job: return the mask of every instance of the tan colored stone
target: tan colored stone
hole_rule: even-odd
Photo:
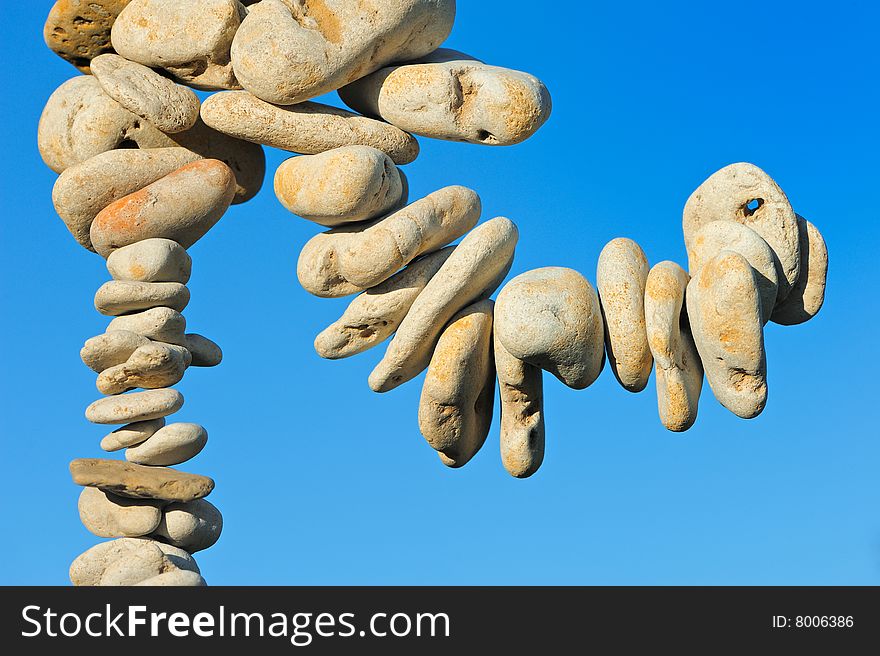
[[[501,421],[500,436],[501,461],[508,473],[517,478],[527,478],[536,472],[544,461],[545,435],[542,370],[515,357],[508,352],[498,338],[497,327],[493,341],[494,357],[499,387]]]
[[[111,332],[121,330],[133,332],[153,340],[181,346],[185,345],[186,320],[178,311],[165,307],[157,307],[140,312],[114,318],[108,325],[107,332]]]
[[[824,302],[825,290],[828,266],[828,251],[824,240],[817,227],[797,214],[799,234],[801,265],[799,277],[786,299],[775,308],[771,316],[773,322],[783,325],[795,325],[809,320],[818,313]]]
[[[445,465],[456,468],[466,465],[484,444],[492,420],[495,385],[495,374],[492,353],[492,316],[494,303],[487,299],[464,308],[455,315],[444,329],[434,350],[423,385],[418,414],[420,431]]]
[[[765,240],[776,256],[778,287],[777,298],[779,303],[785,299],[798,277],[800,262],[797,221],[793,210],[785,194],[770,176],[753,164],[739,163],[727,166],[710,176],[690,197],[685,206],[683,217],[683,231],[686,245],[690,253],[696,233],[704,224],[714,221],[734,221],[748,226]]]
[[[345,358],[367,350],[387,339],[395,332],[420,293],[455,249],[450,246],[418,259],[384,282],[362,293],[353,300],[340,318],[316,337],[314,344],[316,351],[321,357],[332,359]]]
[[[575,389],[585,389],[597,379],[604,365],[603,321],[598,296],[588,281],[577,271],[561,267],[545,267],[523,273],[510,280],[498,294],[495,311],[497,337],[505,349],[514,357],[550,372],[566,385]]]
[[[190,554],[183,550],[151,539],[137,538],[119,538],[93,546],[74,560],[70,568],[70,580],[76,586],[90,586],[114,584],[121,585],[132,584],[168,572],[179,570],[199,573],[198,566]]]
[[[369,386],[376,392],[388,391],[413,378],[426,368],[442,331],[450,319],[461,309],[475,302],[488,298],[501,283],[511,267],[519,232],[514,223],[505,217],[497,217],[478,226],[466,235],[418,296],[389,344],[383,358],[369,376]]]
[[[112,150],[98,154],[80,163],[65,169],[57,179],[53,188],[52,199],[56,211],[79,244],[93,251],[89,232],[92,222],[99,212],[112,203],[145,187],[184,165],[199,159],[198,155],[183,148],[153,148]]]
[[[139,464],[155,466],[168,466],[182,463],[194,457],[203,449],[208,439],[207,431],[201,426],[193,423],[172,423],[159,429],[142,442],[126,450],[125,457],[128,461]]]
[[[199,574],[195,572],[184,570],[174,569],[134,584],[135,586],[166,587],[190,587],[203,586],[207,585],[203,577]]]
[[[262,100],[283,105],[298,103],[334,90],[394,61],[404,61],[424,55],[436,49],[450,33],[455,15],[455,0],[387,0],[380,3],[357,0],[265,0],[253,6],[237,32],[231,48],[233,67],[241,85]]]
[[[721,251],[717,256],[702,266],[687,286],[686,297],[687,312],[693,336],[706,376],[715,396],[721,404],[735,414],[746,419],[755,417],[763,411],[767,400],[766,360],[764,346],[761,302],[755,272],[745,257],[733,251]]]
[[[124,363],[136,349],[150,342],[150,340],[144,336],[128,330],[115,330],[88,339],[79,353],[84,364],[97,373],[101,372],[111,367]]]
[[[174,240],[187,249],[208,232],[227,210],[235,193],[235,176],[227,165],[217,160],[200,160],[186,165],[138,191],[112,203],[98,214],[91,225],[90,233],[92,244],[100,255],[107,257],[113,250],[146,239],[159,237]]]
[[[108,257],[106,263],[108,271],[115,280],[149,282],[176,282],[184,284],[190,280],[192,262],[191,258],[184,248],[172,240],[160,238],[150,238],[114,250]]]
[[[600,253],[597,268],[597,289],[604,319],[606,349],[609,365],[620,384],[629,392],[640,392],[646,387],[651,371],[653,362],[646,335],[644,307],[644,296],[645,284],[649,269],[646,256],[637,243],[627,238],[616,238],[608,243]]]
[[[433,138],[489,145],[511,145],[522,142],[536,132],[550,116],[552,105],[549,92],[541,81],[527,73],[485,64],[460,52],[441,48],[413,62],[383,68],[340,89],[338,94],[346,105],[363,114],[378,117],[408,132]]]
[[[392,125],[361,116],[345,110],[314,102],[306,102],[288,107],[281,107],[267,103],[244,91],[230,91],[213,94],[204,101],[201,111],[202,120],[216,130],[236,138],[305,155],[313,155],[341,147],[357,145],[370,146],[384,152],[397,164],[406,164],[415,160],[419,151],[418,143],[412,136]]]
[[[693,276],[697,270],[723,250],[738,252],[746,258],[755,271],[761,299],[763,319],[766,323],[775,304],[778,288],[778,275],[776,267],[776,258],[770,246],[753,230],[745,225],[730,221],[715,221],[703,225],[694,236],[688,254],[690,272]]]
[[[221,513],[214,505],[202,498],[194,501],[183,503],[173,503],[166,507],[159,525],[153,535],[168,543],[192,553],[209,548],[215,544],[219,538],[222,531],[223,522]]]
[[[124,107],[152,124],[164,133],[176,133],[192,128],[199,116],[200,101],[192,90],[178,85],[147,67],[114,54],[107,53],[95,57],[91,64],[91,72],[98,80],[105,92]]]
[[[152,342],[137,348],[124,363],[104,370],[97,378],[96,385],[101,394],[111,395],[119,394],[133,388],[154,389],[168,387],[177,383],[182,379],[186,369],[186,365],[181,349],[177,350],[168,345],[157,342]]]
[[[51,50],[75,66],[83,73],[90,73],[89,64],[92,59],[102,53],[113,51],[110,42],[111,28],[117,16],[130,0],[57,0],[50,11],[44,27],[44,40]]]
[[[150,467],[119,460],[99,459],[76,459],[69,464],[73,481],[78,485],[98,488],[124,497],[186,502],[207,496],[214,489],[214,481],[208,477],[186,473],[165,467]]]
[[[135,422],[121,427],[110,433],[103,438],[100,444],[101,448],[105,451],[111,452],[140,444],[145,441],[152,435],[166,424],[166,418],[162,417],[157,419]]]
[[[219,345],[207,338],[199,334],[191,333],[184,336],[184,346],[192,353],[192,366],[203,367],[211,367],[219,365],[222,360],[222,351]]]
[[[116,316],[162,306],[171,308],[179,312],[185,308],[190,299],[190,293],[187,287],[180,283],[174,282],[156,282],[118,281],[114,280],[103,284],[95,294],[94,304],[99,313],[109,316]]]
[[[373,219],[405,203],[405,186],[399,170],[385,153],[369,146],[346,146],[315,155],[308,155],[290,158],[281,164],[275,174],[274,185],[276,196],[287,209],[305,219],[330,227]]]
[[[162,521],[162,502],[151,500],[126,498],[105,492],[97,488],[85,487],[81,492],[78,504],[79,516],[84,526],[96,536],[108,538],[144,536],[156,530]]]
[[[324,297],[342,296],[375,286],[385,281],[401,268],[419,256],[435,251],[461,236],[474,226],[479,218],[481,206],[479,196],[467,187],[452,186],[441,189],[379,220],[357,227],[343,226],[316,236],[305,245],[300,255],[297,268],[298,278],[303,287],[312,294]]]
[[[90,76],[79,76],[66,81],[50,96],[40,118],[38,129],[38,148],[45,164],[57,173],[107,151],[122,147],[155,148],[175,145],[155,127],[123,107],[104,92],[97,80]]]
[[[111,35],[113,47],[123,57],[147,66],[164,68],[185,83],[200,89],[239,88],[230,62],[230,49],[235,33],[248,11],[237,0],[200,0],[196,2],[182,2],[178,0],[131,0],[130,4],[121,12],[113,26]]]
[[[167,416],[176,412],[182,407],[184,400],[182,395],[175,389],[156,389],[103,398],[96,401],[89,405],[85,413],[87,419],[93,423],[104,424],[126,424],[132,422],[138,422]]]
[[[655,362],[659,417],[663,425],[670,431],[680,432],[689,429],[696,420],[703,378],[703,370],[683,307],[689,276],[678,264],[664,260],[653,267],[647,277],[644,302],[647,339]]]

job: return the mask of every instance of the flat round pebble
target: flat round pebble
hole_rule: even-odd
[[[143,311],[114,318],[109,324],[107,330],[109,332],[120,330],[133,332],[153,340],[178,345],[185,345],[186,320],[178,311],[165,307],[157,307]]]
[[[94,371],[99,373],[111,367],[124,363],[136,349],[150,342],[148,338],[129,330],[114,330],[88,339],[80,352],[83,363]]]
[[[179,312],[183,311],[190,299],[190,293],[187,287],[180,283],[174,282],[156,282],[118,281],[114,280],[104,283],[96,292],[94,302],[95,308],[99,313],[110,316],[117,316],[162,306],[171,308]]]
[[[181,548],[190,553],[194,553],[208,548],[217,542],[222,531],[223,522],[221,513],[214,505],[203,499],[199,499],[190,502],[169,504],[165,509],[161,522],[153,535],[174,546]]]
[[[183,463],[198,454],[204,447],[208,439],[207,431],[201,426],[193,423],[173,423],[160,428],[144,441],[126,450],[125,457],[128,461],[143,465],[160,466],[168,466]]]
[[[163,417],[156,419],[136,422],[123,426],[108,434],[101,440],[100,447],[105,451],[111,452],[136,445],[142,443],[162,427],[166,425],[166,419]]]
[[[106,264],[109,273],[115,280],[149,282],[176,282],[184,284],[190,280],[192,262],[191,257],[181,245],[172,240],[161,238],[149,238],[117,249],[108,256]]]
[[[182,395],[175,389],[158,389],[132,393],[99,399],[88,406],[85,413],[87,419],[93,423],[104,424],[122,424],[160,418],[175,413],[182,407],[184,400]]]

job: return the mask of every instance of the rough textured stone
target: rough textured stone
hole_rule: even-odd
[[[184,248],[174,241],[161,238],[150,238],[117,249],[108,256],[106,263],[108,271],[115,280],[150,282],[176,282],[184,284],[190,280],[192,262],[191,258]]]
[[[78,504],[79,516],[84,526],[96,536],[112,538],[121,537],[137,537],[149,534],[158,528],[162,519],[162,502],[151,500],[125,498],[89,486],[81,491]]]
[[[90,234],[93,246],[100,255],[107,257],[113,250],[146,239],[158,237],[174,240],[187,249],[206,234],[227,210],[235,193],[235,176],[228,166],[218,160],[200,160],[186,165],[138,191],[114,202],[99,213],[92,223]]]
[[[199,159],[198,155],[183,148],[156,148],[143,150],[137,149],[111,150],[94,156],[63,171],[56,181],[52,194],[53,204],[56,211],[79,244],[93,251],[89,232],[92,222],[99,212],[112,203],[152,183],[184,165]]]
[[[244,91],[231,91],[214,94],[204,101],[201,111],[202,120],[212,128],[236,138],[305,155],[313,155],[344,146],[361,145],[373,147],[385,153],[397,164],[407,164],[416,159],[420,148],[414,137],[392,125],[320,103],[306,102],[289,107],[280,107],[263,101]]]
[[[625,238],[616,238],[607,244],[600,253],[597,268],[597,287],[605,328],[605,342],[609,365],[620,384],[629,392],[640,392],[646,387],[653,364],[645,329],[644,298],[645,284],[649,269],[645,254],[636,242]]]
[[[111,367],[124,363],[136,349],[150,342],[150,340],[144,336],[128,330],[115,330],[88,339],[80,352],[83,363],[94,371],[99,373]]]
[[[372,219],[406,203],[404,178],[391,159],[383,152],[368,146],[346,146],[315,155],[309,155],[290,158],[281,164],[275,173],[274,186],[276,197],[287,209],[301,217],[329,227]]]
[[[455,247],[450,246],[418,259],[384,282],[364,292],[354,299],[339,319],[316,337],[314,344],[317,353],[322,357],[330,359],[344,358],[364,351],[382,342],[396,331],[420,293],[452,253]]]
[[[159,429],[145,440],[133,447],[126,450],[125,457],[128,461],[139,464],[155,466],[168,466],[183,463],[198,454],[204,447],[208,439],[207,431],[201,426],[193,423],[173,423]]]
[[[703,370],[683,307],[689,276],[678,264],[664,260],[653,267],[647,277],[644,303],[647,338],[655,364],[659,416],[663,425],[669,430],[677,432],[685,431],[692,426],[696,419],[703,378]]]
[[[191,555],[182,549],[150,539],[136,538],[120,538],[95,545],[75,559],[70,567],[70,580],[76,586],[91,586],[111,584],[115,581],[119,585],[132,584],[166,572],[181,570],[199,573],[199,568]],[[120,582],[125,566],[128,566],[128,583]],[[105,580],[105,574],[112,565],[112,569]],[[155,557],[158,550],[159,558]]]
[[[502,462],[508,473],[517,478],[526,478],[535,473],[543,463],[545,444],[545,430],[543,406],[543,391],[542,370],[511,355],[500,342],[496,326],[493,336],[494,357],[499,387],[501,421],[500,444]]]
[[[131,0],[130,4],[121,12],[113,26],[111,36],[114,49],[125,58],[150,67],[162,67],[189,85],[204,89],[238,88],[230,59],[230,49],[235,33],[247,11],[237,0],[200,0],[196,2],[181,2],[177,0]]]
[[[359,0],[265,0],[253,6],[237,32],[231,48],[231,56],[236,76],[244,88],[266,101],[284,105],[298,103],[336,89],[394,61],[404,61],[422,56],[436,49],[450,33],[455,15],[455,0],[394,0],[378,3]]]
[[[433,138],[490,145],[512,145],[523,141],[536,132],[550,116],[552,106],[549,92],[541,81],[527,73],[485,64],[457,51],[441,48],[414,62],[381,69],[340,89],[338,93],[346,105],[363,114],[379,117],[408,132]]]
[[[38,129],[38,147],[43,160],[49,168],[58,173],[103,152],[122,147],[156,148],[175,145],[162,133],[148,122],[123,107],[104,92],[97,80],[90,76],[79,76],[66,81],[50,96],[40,118]]]
[[[185,336],[186,320],[178,311],[165,307],[158,307],[135,313],[114,318],[109,324],[107,330],[109,332],[120,330],[133,332],[153,340],[178,345],[185,345]]]
[[[118,394],[134,388],[153,389],[168,387],[177,383],[182,379],[186,369],[186,362],[182,353],[183,349],[176,349],[171,346],[155,342],[138,347],[124,363],[109,368],[100,373],[95,384],[101,393],[109,395]]]
[[[150,467],[119,460],[97,459],[78,459],[71,462],[70,469],[74,482],[79,485],[98,488],[124,497],[186,502],[207,496],[214,489],[214,481],[208,477],[186,473],[164,467]]]
[[[575,389],[584,389],[596,380],[604,365],[603,321],[598,296],[588,281],[577,271],[561,267],[545,267],[523,273],[510,280],[498,294],[495,312],[497,337],[503,346],[512,356],[550,372],[566,385]]]
[[[126,424],[132,422],[138,422],[167,416],[176,412],[182,407],[184,400],[182,395],[175,389],[157,389],[104,398],[98,400],[89,405],[85,413],[87,419],[93,423],[104,424]]]
[[[136,445],[142,443],[167,423],[163,417],[158,419],[135,422],[121,427],[110,433],[103,438],[100,445],[104,451],[111,452]]]
[[[793,325],[803,323],[817,314],[824,303],[825,290],[828,265],[828,253],[824,239],[816,227],[798,214],[798,223],[801,261],[800,274],[797,281],[784,301],[777,306],[770,317],[773,322],[784,325]]]
[[[195,572],[184,570],[174,569],[133,584],[136,586],[165,587],[188,587],[203,586],[207,585],[203,577],[199,574]]]
[[[165,133],[176,133],[192,128],[199,116],[200,101],[193,91],[178,85],[147,67],[114,54],[101,54],[92,60],[91,71],[107,94],[127,109],[146,120]]]
[[[44,28],[44,40],[50,49],[85,73],[90,73],[89,62],[101,53],[112,51],[110,40],[112,25],[118,15],[130,0],[57,0],[48,15]]]
[[[754,418],[764,409],[767,397],[766,368],[761,301],[754,270],[744,256],[732,251],[721,251],[717,256],[702,266],[688,284],[686,295],[687,311],[693,336],[706,376],[715,396],[721,404],[742,418]]]
[[[209,548],[218,541],[222,530],[222,516],[219,510],[211,503],[203,499],[183,503],[173,503],[166,507],[159,525],[153,535],[158,538],[168,543],[192,553]]]
[[[422,390],[418,415],[420,431],[428,442],[439,454],[442,462],[449,467],[462,467],[477,453],[484,443],[492,420],[495,385],[495,375],[492,351],[492,325],[493,301],[486,299],[464,308],[455,315],[440,336],[429,365]]]
[[[434,251],[463,235],[474,226],[479,218],[481,207],[479,196],[467,187],[451,186],[439,190],[377,221],[359,227],[343,226],[318,235],[305,245],[298,261],[297,272],[300,283],[310,293],[324,297],[341,296],[375,286],[391,277],[394,273],[417,257]]]
[[[156,282],[118,281],[114,280],[106,282],[97,290],[94,301],[95,308],[99,313],[110,316],[116,316],[162,306],[171,308],[179,312],[185,308],[190,299],[190,293],[187,287],[180,283],[174,282]]]
[[[722,250],[728,250],[740,253],[748,260],[755,272],[761,298],[762,312],[765,324],[769,318],[775,304],[778,288],[778,275],[776,267],[776,259],[770,246],[753,230],[745,225],[730,221],[714,221],[704,225],[698,230],[690,244],[688,254],[690,275],[694,275],[699,268],[714,257]]]
[[[184,343],[187,349],[192,355],[192,366],[205,367],[211,367],[219,365],[222,360],[222,350],[215,342],[199,334],[192,333],[184,335]]]
[[[497,217],[482,224],[466,235],[417,297],[390,343],[383,358],[370,374],[369,385],[375,392],[384,392],[394,388],[416,376],[428,366],[435,346],[444,327],[459,310],[475,302],[489,297],[503,280],[512,265],[518,234],[515,224],[507,218]]]
[[[705,224],[717,220],[739,222],[751,228],[765,240],[774,252],[776,259],[778,286],[777,298],[780,303],[788,295],[790,287],[797,281],[800,265],[800,260],[797,221],[793,210],[784,192],[765,172],[756,166],[746,163],[736,163],[721,169],[708,178],[690,197],[685,206],[683,217],[683,227],[685,242],[689,252],[698,230]]]

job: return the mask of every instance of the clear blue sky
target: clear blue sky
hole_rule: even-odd
[[[541,77],[553,93],[553,117],[533,139],[514,148],[492,148],[421,140],[422,154],[407,170],[414,199],[449,183],[479,190],[487,218],[506,214],[522,232],[512,275],[543,265],[573,266],[594,282],[597,254],[609,239],[625,235],[640,242],[651,261],[686,261],[679,220],[686,198],[710,173],[731,162],[752,161],[767,170],[787,192],[797,211],[821,227],[832,257],[827,302],[818,318],[797,328],[767,327],[770,399],[761,417],[744,422],[721,408],[705,387],[696,428],[681,436],[664,431],[657,417],[654,383],[637,396],[620,389],[608,368],[593,387],[575,393],[545,375],[548,448],[543,469],[529,481],[512,480],[498,457],[497,418],[484,450],[462,471],[445,469],[418,433],[417,408],[422,377],[386,395],[372,394],[365,381],[383,349],[340,362],[321,361],[310,346],[315,335],[342,312],[348,301],[315,299],[299,288],[294,271],[298,250],[317,229],[283,210],[268,182],[256,200],[233,209],[191,252],[194,262],[188,325],[222,344],[226,359],[218,369],[191,369],[181,387],[187,403],[175,420],[203,422],[211,435],[206,450],[184,468],[215,477],[218,486],[210,498],[223,511],[226,528],[217,546],[196,556],[210,584],[880,584],[880,437],[875,385],[878,309],[875,286],[880,138],[876,3],[862,2],[569,2],[538,6],[521,0],[462,1],[449,46]],[[103,331],[107,321],[92,309],[93,291],[108,278],[102,259],[79,248],[52,210],[50,194],[55,175],[42,164],[36,148],[36,125],[46,97],[77,71],[45,49],[40,32],[51,1],[10,3],[6,8],[3,172],[0,342],[4,349],[0,382],[4,484],[0,584],[66,584],[69,561],[98,540],[81,527],[67,465],[75,457],[98,457],[103,428],[86,423],[82,410],[97,397],[93,375],[77,354],[84,339]],[[287,155],[268,152],[271,173]]]

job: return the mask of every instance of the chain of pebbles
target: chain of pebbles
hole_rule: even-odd
[[[491,427],[496,381],[500,390],[502,463],[512,476],[528,477],[540,467],[544,452],[543,370],[576,390],[592,385],[607,362],[624,389],[639,393],[655,369],[660,420],[669,430],[682,431],[694,424],[704,373],[718,401],[742,418],[761,413],[767,396],[764,324],[798,324],[816,315],[823,302],[828,253],[817,229],[793,211],[784,193],[768,175],[751,164],[734,164],[711,176],[690,198],[683,213],[689,272],[669,260],[650,267],[641,248],[630,239],[614,239],[600,253],[595,288],[573,268],[547,267],[517,275],[490,301],[512,267],[519,231],[505,216],[480,222],[480,197],[469,188],[451,185],[411,202],[402,166],[419,156],[418,136],[488,145],[512,145],[531,137],[550,116],[550,95],[540,80],[526,73],[489,65],[457,51],[439,48],[453,27],[455,0],[393,0],[371,9],[354,0],[266,0],[242,3],[235,0],[57,0],[45,24],[48,47],[88,74],[66,81],[50,96],[40,121],[37,143],[45,163],[59,175],[52,193],[55,209],[79,244],[105,258],[112,279],[96,291],[95,309],[113,318],[104,334],[88,339],[81,353],[103,396],[85,412],[91,422],[123,425],[100,441],[104,451],[124,451],[124,460],[82,458],[71,463],[83,524],[98,537],[113,538],[84,552],[70,567],[76,585],[204,585],[192,553],[214,545],[223,526],[220,512],[205,499],[215,485],[210,478],[173,469],[198,454],[207,442],[207,430],[194,423],[165,423],[184,403],[175,386],[189,366],[215,366],[223,358],[218,345],[187,331],[182,313],[189,300],[190,248],[231,206],[256,196],[264,180],[264,145],[296,153],[275,171],[273,191],[288,211],[328,229],[305,243],[296,267],[303,288],[320,298],[356,295],[340,318],[317,336],[314,349],[325,359],[346,358],[391,339],[368,384],[376,392],[388,391],[426,371],[418,414],[419,429],[445,465],[460,468],[480,450]],[[314,102],[310,99],[335,89],[352,112]],[[192,89],[216,91],[202,102]]]

